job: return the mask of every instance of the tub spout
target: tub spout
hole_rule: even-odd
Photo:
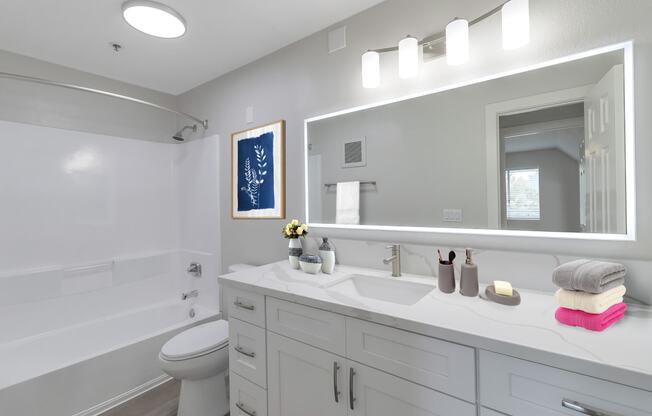
[[[198,297],[198,290],[191,290],[193,291],[182,293],[181,297],[183,301],[189,298]]]

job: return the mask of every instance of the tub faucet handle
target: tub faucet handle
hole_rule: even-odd
[[[202,273],[202,266],[201,264],[196,262],[192,262],[187,269],[187,273],[195,277],[201,277]]]

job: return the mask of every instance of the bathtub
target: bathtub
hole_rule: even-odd
[[[159,350],[167,340],[185,328],[219,317],[218,312],[198,305],[193,306],[195,316],[191,318],[189,314],[191,306],[186,302],[174,301],[132,310],[112,316],[9,342],[0,345],[0,415],[29,416],[46,415],[50,416],[93,415],[116,405],[128,398],[167,380],[160,369],[157,360]]]
[[[85,263],[0,273],[0,416],[93,416],[169,379],[161,370],[157,360],[161,346],[170,338],[184,329],[219,317],[219,294],[215,272],[215,257],[206,253],[186,251],[171,251],[136,255]],[[189,262],[200,262],[204,267],[204,276],[199,280],[184,272]],[[181,293],[195,289],[199,290],[199,297],[181,301]],[[195,313],[190,317],[191,307]]]

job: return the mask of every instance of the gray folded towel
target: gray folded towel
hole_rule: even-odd
[[[618,286],[623,285],[626,272],[625,266],[621,264],[585,259],[582,259],[559,265],[553,272],[553,283],[564,289],[581,291],[598,294]]]

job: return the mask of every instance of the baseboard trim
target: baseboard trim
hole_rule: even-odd
[[[143,394],[150,390],[155,388],[173,379],[167,375],[162,375],[141,385],[131,390],[81,412],[77,413],[72,416],[96,416],[122,404]]]

